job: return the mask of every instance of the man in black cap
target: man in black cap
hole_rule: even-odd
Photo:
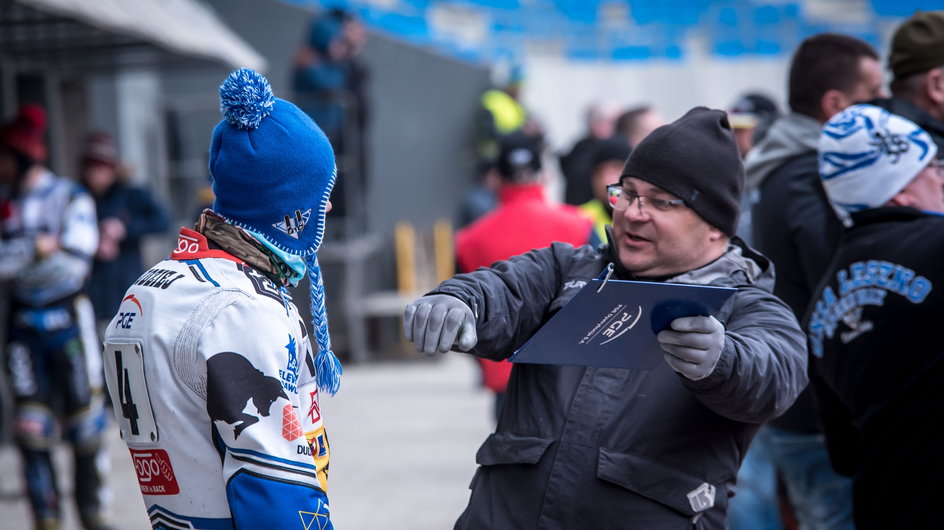
[[[890,86],[892,97],[887,99],[877,99],[869,102],[894,114],[904,117],[914,122],[929,134],[938,147],[938,158],[944,158],[944,9],[926,12],[918,11],[898,28],[893,37],[887,66],[895,76]]]
[[[742,95],[727,110],[730,123],[740,152],[743,158],[752,149],[755,144],[763,139],[770,127],[780,115],[780,111],[774,101],[765,95],[753,92]],[[756,199],[748,188],[744,194],[737,235],[746,241],[752,241],[751,225],[752,221],[752,213],[750,207]]]
[[[747,93],[736,100],[728,110],[729,119],[742,156],[746,155],[757,142],[761,140],[769,128],[780,114],[776,104],[771,98],[759,93]]]
[[[660,363],[646,370],[543,364],[515,364],[497,429],[480,447],[469,506],[457,522],[456,528],[691,528],[725,529],[728,497],[733,494],[736,470],[759,424],[785,411],[807,382],[804,337],[790,309],[772,294],[773,272],[769,261],[732,236],[737,225],[744,170],[725,112],[698,107],[671,124],[656,129],[634,149],[609,195],[615,212],[608,245],[575,247],[558,243],[448,280],[407,307],[403,318],[406,337],[427,353],[448,351],[452,347],[498,360],[507,358],[590,281],[608,271],[617,279],[735,287],[739,289],[714,316],[679,317],[657,335]],[[576,354],[568,344],[560,343],[561,355]]]

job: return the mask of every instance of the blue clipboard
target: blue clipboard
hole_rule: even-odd
[[[651,369],[662,361],[662,350],[656,339],[656,334],[669,326],[672,320],[678,317],[716,314],[724,303],[738,289],[701,285],[593,279],[508,359],[512,362],[606,367],[636,369]]]

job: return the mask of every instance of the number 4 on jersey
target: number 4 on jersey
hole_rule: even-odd
[[[139,435],[138,419],[139,417],[133,398],[128,370],[123,368],[122,358],[120,350],[114,350],[115,356],[116,374],[118,389],[119,399],[121,410],[121,415],[129,421],[132,435]]]
[[[123,439],[128,443],[151,444],[158,441],[158,428],[154,417],[145,376],[144,354],[140,343],[128,343],[106,342],[105,371],[107,384]]]

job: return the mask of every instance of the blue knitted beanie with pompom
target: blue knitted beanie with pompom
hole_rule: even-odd
[[[333,150],[326,136],[311,118],[290,102],[274,97],[267,79],[251,69],[243,68],[232,72],[220,87],[220,109],[224,119],[213,130],[209,158],[209,167],[216,199],[212,209],[233,224],[260,234],[272,245],[288,253],[303,256],[306,260],[311,287],[311,312],[319,351],[315,358],[318,384],[323,391],[334,394],[340,386],[341,365],[331,349],[324,298],[324,288],[316,254],[324,236],[326,207],[337,175]]]

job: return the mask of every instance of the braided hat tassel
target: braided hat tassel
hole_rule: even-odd
[[[311,308],[312,322],[318,348],[318,352],[315,357],[316,378],[319,389],[333,396],[339,390],[342,371],[341,363],[331,349],[325,301],[325,292],[321,273],[316,254],[310,254],[306,259],[310,286]]]

